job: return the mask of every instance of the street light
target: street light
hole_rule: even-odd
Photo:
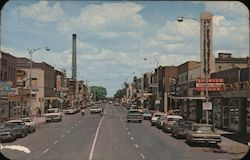
[[[205,51],[204,49],[205,55],[205,61],[204,59],[205,67],[204,71],[205,73],[205,93],[206,103],[207,103],[209,98],[208,91],[208,73],[209,71],[208,62],[209,64],[208,60],[208,56],[210,51],[209,46],[209,37],[208,32],[210,21],[209,19],[205,20],[204,18],[204,23],[201,22],[201,21],[191,17],[185,17],[181,16],[177,18],[178,22],[183,22],[184,17],[186,19],[190,19],[194,20],[198,22],[202,25],[204,26],[205,30],[204,29],[205,41],[204,45]],[[206,110],[206,123],[208,123],[208,110]]]
[[[28,50],[30,57],[30,66],[29,81],[30,94],[29,99],[29,109],[31,109],[31,104],[32,94],[31,94],[33,89],[32,86],[32,54],[39,50],[43,49],[41,48],[37,48],[35,49],[28,49]],[[47,51],[51,50],[47,47],[45,47],[45,50]]]

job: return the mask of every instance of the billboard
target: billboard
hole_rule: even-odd
[[[207,81],[208,89],[208,91],[223,91],[224,89],[224,79],[218,78],[213,79],[209,78]],[[206,79],[197,79],[196,82],[196,91],[205,91],[206,89]]]

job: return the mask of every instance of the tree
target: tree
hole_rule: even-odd
[[[126,95],[125,89],[126,88],[117,90],[115,95],[114,96],[115,98],[119,98],[119,99],[124,97],[125,93]]]
[[[91,92],[94,96],[95,94],[95,97],[96,101],[105,99],[105,98],[107,94],[106,88],[105,88],[101,86],[91,86],[91,88],[90,86]]]

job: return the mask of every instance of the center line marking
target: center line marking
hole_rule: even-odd
[[[142,158],[143,159],[145,159],[145,157],[141,152],[140,155]]]
[[[132,138],[131,136],[131,140],[134,140],[133,136]]]
[[[136,144],[134,144],[136,148],[140,147]]]
[[[72,126],[71,128],[73,129],[75,127]]]
[[[78,124],[75,124],[76,127]]]
[[[124,128],[127,130],[128,130],[128,128]]]
[[[91,150],[89,157],[89,160],[92,160],[93,155],[96,142],[100,127],[102,122],[104,118],[104,116],[103,116],[98,125],[94,139]]]
[[[67,133],[71,132],[69,131],[71,130],[67,130]]]
[[[49,148],[48,148],[42,153],[44,154],[49,151]]]
[[[57,140],[53,143],[56,144],[58,141]]]
[[[61,138],[62,138],[66,135],[62,135]]]
[[[131,132],[128,132],[128,135],[131,135]]]

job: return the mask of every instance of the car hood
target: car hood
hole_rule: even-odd
[[[2,128],[4,129],[0,129],[0,133],[7,132],[11,132],[11,129],[9,128]]]

